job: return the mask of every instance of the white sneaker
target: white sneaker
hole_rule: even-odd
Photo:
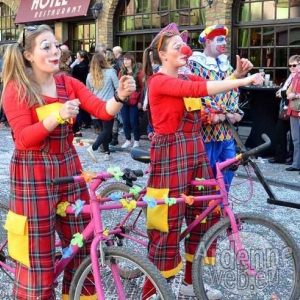
[[[138,148],[140,145],[139,141],[134,141],[133,148]]]
[[[217,300],[222,298],[223,297],[222,293],[218,290],[211,288],[209,285],[205,284],[204,285],[204,289],[205,287],[206,294],[209,299],[210,300]],[[181,294],[186,296],[195,297],[194,289],[192,284],[187,284],[183,281],[181,286],[180,288],[180,292]]]
[[[204,283],[204,287],[207,297],[211,300],[217,300],[222,298],[223,296],[221,292],[221,291],[218,290],[211,287],[207,284]]]
[[[127,148],[131,146],[131,141],[127,140],[126,139],[125,143],[120,147],[124,149],[125,148]]]
[[[193,286],[192,284],[188,284],[183,281],[181,286],[180,288],[180,292],[181,294],[186,296],[195,297],[195,295],[194,291]]]
[[[98,162],[94,154],[94,149],[93,151],[92,146],[93,145],[89,146],[86,150],[91,159],[96,163]]]
[[[104,160],[106,161],[110,160],[110,154],[106,153],[104,155]]]

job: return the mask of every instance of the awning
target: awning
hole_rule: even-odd
[[[85,1],[79,0],[22,0],[20,3],[15,21],[16,24],[34,22],[57,19],[61,19],[86,15],[89,5],[90,1],[86,0]]]

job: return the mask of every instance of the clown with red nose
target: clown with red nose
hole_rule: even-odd
[[[190,183],[195,178],[214,178],[200,133],[203,120],[213,122],[220,119],[214,111],[220,108],[210,102],[208,108],[202,99],[212,97],[216,94],[223,93],[238,87],[255,83],[257,77],[261,83],[262,77],[258,74],[241,79],[212,81],[190,74],[183,74],[182,69],[187,65],[189,57],[193,57],[193,51],[187,46],[188,38],[188,32],[179,32],[176,23],[171,23],[160,31],[144,51],[143,56],[143,68],[148,95],[149,111],[149,117],[154,133],[151,140],[150,153],[151,167],[147,184],[146,196],[159,200],[165,197],[180,197],[184,194],[196,196],[209,193],[211,189],[203,191],[192,187]],[[192,264],[196,249],[204,233],[220,219],[220,213],[216,211],[212,212],[205,222],[197,225],[190,233],[189,239],[185,239],[185,263],[183,267],[180,245],[180,237],[181,229],[184,219],[188,226],[206,209],[206,204],[195,202],[192,206],[178,203],[171,206],[158,205],[155,210],[149,208],[147,212],[148,258],[161,272],[165,278],[173,278],[184,266],[183,282],[180,287],[180,295],[191,297],[196,297],[193,287]],[[150,280],[145,280],[140,300],[156,298],[156,288]],[[206,297],[211,300],[222,299],[222,292],[205,284]],[[213,246],[206,255],[207,262],[214,261],[215,250]],[[151,58],[159,63],[161,67],[158,72],[154,73]],[[228,79],[232,72],[231,67]],[[222,50],[222,46],[217,48]],[[203,117],[206,110],[207,114]]]

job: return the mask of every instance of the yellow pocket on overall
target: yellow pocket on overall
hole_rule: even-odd
[[[202,108],[202,102],[200,98],[193,98],[189,97],[191,98],[183,98],[186,110],[189,111],[201,110]]]
[[[9,254],[12,258],[30,268],[29,253],[29,248],[28,225],[28,221],[26,216],[19,215],[9,210],[6,222],[4,226],[8,233],[8,248]]]
[[[164,232],[169,232],[168,219],[168,206],[167,204],[163,204],[161,205],[157,205],[153,208],[148,207],[147,210],[147,229],[155,229]],[[156,200],[160,200],[164,199],[165,196],[168,196],[169,192],[169,188],[162,189],[158,189],[147,187],[146,196],[150,197],[154,197]]]

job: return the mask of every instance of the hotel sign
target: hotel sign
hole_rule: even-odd
[[[22,0],[20,3],[15,21],[16,24],[32,22],[47,21],[47,20],[60,19],[86,15],[89,4],[90,1],[86,0],[85,1],[79,0]]]

